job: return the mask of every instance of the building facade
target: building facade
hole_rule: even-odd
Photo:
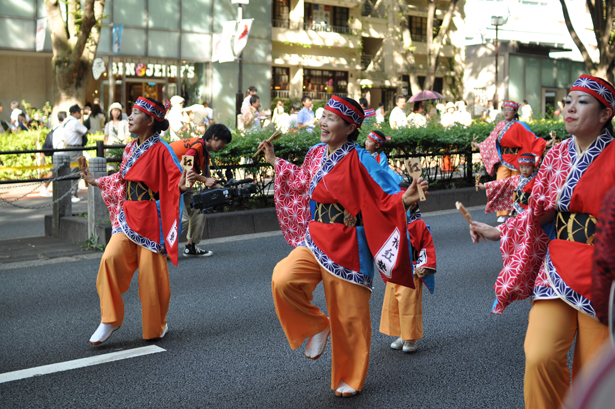
[[[113,100],[121,102],[128,110],[139,96],[147,96],[163,101],[174,95],[182,95],[186,100],[186,105],[207,102],[214,108],[215,120],[224,123],[235,123],[235,95],[238,90],[238,64],[234,62],[221,63],[212,61],[213,33],[221,32],[223,21],[237,20],[238,6],[226,0],[107,0],[105,4],[103,25],[96,55],[104,61],[105,71],[98,80],[92,79],[89,84],[85,103],[99,97],[103,107],[109,107],[110,87]],[[3,75],[0,79],[1,102],[6,109],[0,116],[4,120],[10,113],[8,107],[11,100],[25,100],[37,107],[43,106],[46,101],[53,102],[53,80],[51,68],[51,37],[47,28],[43,50],[36,53],[36,35],[37,19],[47,17],[43,0],[0,0],[0,69]],[[243,18],[255,18],[248,42],[242,54],[243,88],[254,85],[261,91],[262,104],[268,107],[271,69],[271,17],[269,1],[253,1],[243,7]],[[113,40],[111,26],[122,25],[121,46],[118,55],[113,55],[112,48]]]
[[[534,111],[534,117],[550,116],[558,108],[557,101],[565,97],[570,87],[576,78],[587,71],[580,53],[573,41],[565,24],[560,0],[466,0],[466,52],[465,97],[472,105],[477,98],[483,103],[493,98],[496,89],[495,70],[496,53],[495,40],[496,34],[495,27],[491,25],[491,16],[502,16],[505,24],[498,28],[499,49],[497,90],[500,102],[508,99],[520,102],[526,99]],[[566,1],[573,26],[593,58],[597,60],[598,54],[591,18],[585,1]]]
[[[392,109],[395,95],[411,95],[418,90],[410,86],[410,75],[415,76],[416,82],[422,86],[427,68],[426,45],[427,5],[426,1],[374,0],[272,0],[272,98],[299,98],[303,95],[308,95],[317,100],[327,100],[332,94],[357,98],[366,96],[372,107],[377,107],[380,102],[384,103],[387,110]],[[453,22],[440,55],[434,89],[444,94],[446,99],[454,99],[451,79],[463,72],[464,42],[463,0],[453,14]],[[443,1],[438,3],[435,20],[437,26],[449,2]],[[404,49],[404,28],[411,36]]]

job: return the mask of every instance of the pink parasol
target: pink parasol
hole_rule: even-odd
[[[410,98],[409,102],[412,102],[428,100],[442,99],[443,97],[442,95],[434,91],[426,90],[418,93],[414,95]]]

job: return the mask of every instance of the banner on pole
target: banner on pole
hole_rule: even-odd
[[[120,54],[121,42],[123,30],[123,25],[115,25],[112,30],[113,38],[113,42],[112,47],[113,55],[118,55]]]
[[[38,19],[37,19],[36,42],[36,51],[39,52],[43,51],[45,42],[47,23],[47,18],[40,18]]]
[[[239,21],[239,22],[235,36],[234,47],[235,56],[239,57],[241,54],[247,43],[252,24],[255,19],[244,19]]]
[[[223,23],[223,31],[220,35],[220,40],[217,47],[217,59],[220,63],[236,61],[233,54],[232,39],[235,32],[236,26],[236,21],[227,21]],[[214,47],[216,47],[216,43],[214,41]],[[213,52],[216,52],[215,48]]]

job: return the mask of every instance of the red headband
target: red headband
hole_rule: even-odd
[[[390,140],[392,139],[388,136],[387,135],[384,139],[374,132],[372,131],[370,131],[368,135],[368,139],[369,138],[373,141],[381,145],[384,145],[385,142]]]
[[[611,108],[615,116],[615,89],[609,84],[600,78],[583,74],[574,83],[570,91],[580,91],[588,93],[596,98],[606,106]]]
[[[149,100],[142,97],[139,97],[133,106],[133,107],[138,109],[150,116],[154,117],[159,122],[164,120],[169,106],[169,101],[167,100],[166,106],[159,105],[159,104]]]
[[[510,107],[516,110],[518,110],[520,104],[517,103],[513,101],[505,101],[503,104],[504,107]]]
[[[340,97],[333,95],[329,101],[324,109],[334,113],[342,118],[348,122],[355,124],[359,129],[364,119],[364,114],[363,110],[354,106]]]

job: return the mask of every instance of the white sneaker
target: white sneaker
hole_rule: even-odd
[[[73,196],[71,199],[72,204],[73,203],[76,203],[81,201],[82,200],[78,197]]]
[[[306,345],[305,356],[310,359],[317,359],[321,356],[324,351],[330,332],[330,326],[328,325],[323,331],[310,337]]]
[[[98,345],[106,341],[116,330],[120,328],[113,325],[105,323],[101,323],[95,332],[90,338],[89,342],[94,345]]]
[[[397,338],[390,346],[392,349],[397,350],[401,350],[404,344],[404,343],[403,339],[399,338]]]
[[[506,222],[507,218],[506,216],[500,216],[499,218],[498,216],[497,223],[502,223]]]
[[[415,352],[418,348],[418,340],[413,340],[411,341],[403,341],[403,352],[408,353]]]
[[[335,395],[339,397],[351,397],[355,396],[358,392],[344,382],[342,380],[335,392]]]
[[[41,197],[52,197],[53,195],[48,189],[47,187],[43,186],[39,193]]]

